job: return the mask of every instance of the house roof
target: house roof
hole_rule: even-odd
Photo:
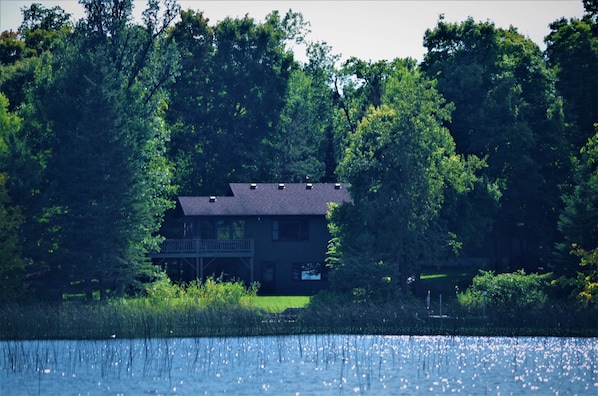
[[[351,201],[347,184],[321,183],[230,183],[228,196],[184,196],[178,197],[179,204],[185,216],[234,216],[257,215],[326,215],[330,203],[341,203]]]

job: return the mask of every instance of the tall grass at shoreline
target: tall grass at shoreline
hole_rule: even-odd
[[[247,336],[302,334],[322,334],[489,335],[598,336],[598,316],[592,308],[581,309],[570,301],[546,301],[542,304],[519,306],[509,304],[513,309],[505,310],[503,305],[487,304],[480,313],[452,298],[441,310],[433,304],[424,304],[416,297],[398,296],[396,301],[376,304],[352,301],[349,296],[331,293],[321,293],[315,297],[257,297],[259,285],[255,284],[248,288],[241,282],[226,282],[210,278],[203,282],[197,281],[184,285],[173,284],[163,273],[147,286],[147,296],[132,298],[113,298],[106,301],[27,304],[11,304],[0,306],[0,340],[37,339],[89,339]]]
[[[531,314],[526,317],[506,321],[489,313],[488,317],[472,317],[452,315],[444,317],[429,317],[425,311],[408,304],[337,304],[310,306],[290,312],[270,313],[252,306],[203,307],[199,304],[153,304],[150,299],[137,299],[133,301],[121,300],[84,304],[80,303],[23,305],[13,304],[0,307],[0,340],[34,339],[84,339],[256,336],[299,334],[342,334],[443,335],[550,336],[598,336],[598,325],[596,317],[589,312],[574,311],[565,305],[557,306]]]
[[[148,338],[239,335],[259,334],[261,319],[257,311],[240,307],[216,308],[202,308],[198,306],[172,306],[168,308],[141,302],[132,304],[128,302],[113,302],[109,303],[51,305],[12,305],[1,308],[3,320],[0,326],[0,339],[90,339],[121,338]]]

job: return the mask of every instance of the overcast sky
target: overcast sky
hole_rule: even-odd
[[[376,60],[412,57],[421,61],[425,50],[422,45],[424,30],[434,28],[440,14],[444,14],[446,22],[460,22],[471,16],[477,22],[491,20],[499,27],[507,28],[511,25],[517,28],[520,33],[530,38],[544,50],[543,39],[549,32],[548,24],[562,17],[579,19],[583,13],[582,0],[538,0],[528,1],[518,0],[482,1],[422,0],[415,1],[403,0],[369,1],[254,1],[250,0],[222,1],[178,0],[182,8],[203,11],[213,25],[227,16],[241,17],[246,14],[261,22],[270,11],[277,9],[283,14],[289,9],[303,14],[305,20],[310,22],[312,32],[308,38],[314,41],[326,41],[332,48],[334,53],[342,55],[343,59],[354,56],[364,60]],[[21,8],[29,5],[34,1],[0,0],[0,30],[16,30],[22,21]],[[48,8],[58,5],[78,19],[84,16],[83,10],[76,0],[37,0]],[[145,0],[134,0],[136,16],[145,8]],[[297,54],[299,59],[303,59],[302,54]]]

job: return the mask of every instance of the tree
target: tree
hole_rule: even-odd
[[[170,148],[170,156],[180,169],[179,174],[182,194],[225,193],[226,182],[251,180],[258,181],[268,181],[272,178],[273,138],[285,100],[289,78],[296,65],[291,51],[284,45],[290,34],[288,28],[297,14],[289,13],[283,19],[276,11],[269,15],[264,23],[257,23],[247,15],[241,19],[226,18],[211,29],[201,13],[182,13],[182,21],[176,24],[172,33],[180,47],[184,48],[182,76],[174,88],[174,100],[168,111],[168,121],[177,127],[173,129],[173,143]]]
[[[61,36],[66,33],[70,32],[72,27],[70,20],[71,14],[66,13],[61,7],[57,6],[48,9],[38,3],[32,3],[29,8],[22,7],[23,21],[20,26],[19,31],[25,43],[25,57],[35,56],[39,56],[44,52],[50,50],[57,43],[61,41]]]
[[[482,271],[477,275],[473,277],[471,286],[463,293],[457,295],[459,302],[472,313],[482,313],[499,322],[506,322],[514,320],[528,321],[532,322],[538,319],[532,315],[537,312],[541,312],[548,300],[548,293],[550,286],[551,273],[541,274],[533,273],[527,274],[521,269],[515,272],[496,274],[492,271]]]
[[[24,41],[20,40],[17,32],[9,31],[3,31],[0,36],[0,65],[4,66],[5,65],[13,64],[14,63],[22,58],[25,47]]]
[[[2,252],[0,259],[0,301],[13,301],[23,296],[25,291],[25,272],[26,268],[25,261],[22,256],[22,249],[19,243],[18,230],[23,221],[19,208],[13,204],[6,187],[6,181],[7,177],[6,173],[0,173],[0,222],[1,226],[0,237],[0,249]]]
[[[276,157],[275,167],[276,171],[274,175],[277,179],[290,182],[304,182],[307,176],[311,181],[335,181],[334,171],[336,167],[336,154],[334,136],[334,115],[336,108],[332,84],[335,72],[334,65],[337,57],[331,54],[331,48],[324,43],[310,43],[307,48],[308,62],[300,69],[294,70],[289,79],[289,85],[284,108],[282,109],[276,135],[273,140]]]
[[[455,153],[455,145],[449,131],[441,125],[450,119],[451,106],[446,104],[431,83],[407,63],[402,67],[397,67],[386,84],[381,106],[371,107],[359,124],[355,133],[349,134],[349,144],[338,169],[339,176],[349,183],[353,203],[334,208],[330,217],[333,240],[329,264],[334,271],[330,276],[334,287],[343,291],[362,290],[373,295],[406,289],[408,277],[419,275],[419,266],[425,262],[431,262],[453,247],[454,236],[439,219],[446,192],[452,189],[459,193],[466,193],[477,179],[474,173],[482,164],[475,156],[466,160]],[[355,263],[360,263],[361,276],[354,277]]]
[[[598,1],[594,0],[582,0],[586,13],[590,18],[596,22],[598,18]]]
[[[8,174],[7,167],[8,143],[11,135],[16,134],[20,126],[21,120],[15,115],[8,112],[8,101],[4,95],[0,94],[0,249],[1,253],[0,258],[0,301],[8,301],[23,296],[25,289],[24,279],[26,266],[22,254],[22,249],[19,238],[19,230],[24,220],[19,207],[11,199],[7,185]]]
[[[581,149],[575,161],[575,170],[571,192],[563,196],[565,206],[560,215],[558,224],[563,240],[557,245],[559,254],[559,266],[555,268],[555,272],[563,277],[561,281],[570,286],[566,288],[575,295],[584,305],[591,304],[598,307],[598,165],[598,132]]]
[[[536,267],[550,260],[551,247],[556,239],[556,221],[560,203],[559,185],[567,179],[569,153],[566,147],[562,103],[556,92],[554,75],[547,67],[539,49],[534,43],[520,35],[515,28],[497,29],[492,22],[475,23],[471,18],[459,24],[447,23],[441,19],[435,29],[426,31],[424,43],[428,50],[421,68],[428,77],[438,80],[438,91],[456,107],[449,127],[459,153],[487,158],[488,167],[483,171],[487,180],[500,186],[502,194],[500,205],[493,228],[493,244],[497,247],[492,256],[494,264],[501,269],[502,258],[509,258],[510,265]]]
[[[594,133],[594,123],[598,122],[598,108],[595,102],[595,94],[598,90],[598,23],[596,19],[596,1],[583,1],[587,12],[581,20],[574,18],[568,21],[563,18],[550,24],[551,31],[545,39],[546,45],[546,55],[550,66],[556,71],[557,79],[556,87],[564,100],[565,115],[569,126],[567,136],[567,142],[573,154],[581,148]]]
[[[325,177],[325,132],[318,123],[318,114],[315,106],[317,102],[317,89],[307,75],[302,70],[295,70],[289,80],[289,92],[284,109],[282,110],[281,119],[278,126],[279,132],[273,139],[277,156],[275,163],[277,169],[273,176],[287,182],[303,182],[308,178],[314,181],[319,181]]]
[[[53,242],[49,255],[50,270],[47,282],[56,288],[57,293],[63,292],[71,285],[82,285],[90,297],[93,290],[99,290],[102,297],[109,291],[116,294],[125,292],[148,267],[147,251],[156,247],[159,240],[156,235],[165,209],[169,206],[169,170],[164,154],[168,134],[160,115],[163,108],[163,88],[174,78],[176,53],[163,44],[166,29],[177,13],[177,6],[169,1],[161,14],[158,1],[150,1],[143,15],[144,26],[131,24],[131,1],[86,0],[82,2],[86,10],[86,20],[81,21],[60,51],[55,50],[53,68],[40,75],[31,98],[34,117],[41,128],[43,138],[40,149],[47,152],[40,200],[46,201],[44,217]]]
[[[382,102],[382,98],[386,81],[397,65],[397,61],[388,61],[384,60],[372,63],[361,60],[354,57],[346,61],[340,71],[338,76],[335,81],[336,95],[341,112],[338,122],[339,125],[344,125],[340,128],[348,131],[355,132],[358,123],[368,110],[370,106],[378,107]],[[408,63],[409,67],[415,67],[415,61],[411,59],[398,62],[400,64]]]
[[[202,13],[189,10],[180,12],[181,21],[177,22],[169,33],[169,39],[175,41],[180,54],[180,73],[170,90],[170,102],[166,118],[171,127],[171,140],[168,146],[168,155],[174,166],[173,183],[179,186],[179,192],[184,195],[196,195],[201,191],[199,187],[207,183],[206,178],[215,171],[216,164],[210,161],[212,148],[214,131],[209,116],[215,100],[213,93],[209,86],[212,80],[211,71],[212,60],[215,49],[213,28],[208,25],[209,20]]]
[[[20,107],[25,99],[25,93],[35,78],[35,74],[42,64],[49,63],[50,51],[61,42],[66,35],[70,34],[72,27],[70,20],[70,15],[65,13],[59,6],[48,10],[40,4],[34,3],[28,8],[22,8],[23,20],[18,32],[3,32],[0,36],[0,91],[8,97],[10,106],[9,110],[14,111]]]

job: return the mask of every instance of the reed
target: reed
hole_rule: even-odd
[[[562,315],[563,322],[556,322],[551,318],[540,320],[541,314],[537,315],[535,320],[513,320],[501,322],[489,317],[453,317],[435,318],[427,316],[416,316],[391,305],[383,306],[363,305],[358,307],[350,306],[331,306],[324,309],[305,308],[294,314],[273,314],[254,309],[239,307],[215,308],[203,308],[196,306],[179,306],[166,309],[139,302],[135,304],[81,304],[24,306],[19,304],[1,307],[0,338],[5,340],[26,339],[81,339],[198,337],[298,334],[397,334],[424,335],[439,334],[462,335],[501,335],[594,336],[598,335],[596,320],[583,313]]]
[[[440,335],[555,336],[598,336],[598,317],[594,311],[581,310],[568,301],[552,302],[535,310],[527,310],[514,317],[506,317],[489,309],[486,316],[471,316],[455,303],[444,308],[445,316],[431,315],[419,301],[409,299],[385,304],[347,303],[340,299],[316,300],[308,306],[269,313],[242,297],[236,304],[213,303],[187,298],[158,299],[154,297],[112,299],[104,302],[87,303],[73,302],[58,304],[9,304],[0,306],[0,340],[52,339],[154,338],[289,335],[294,334],[367,334]]]

